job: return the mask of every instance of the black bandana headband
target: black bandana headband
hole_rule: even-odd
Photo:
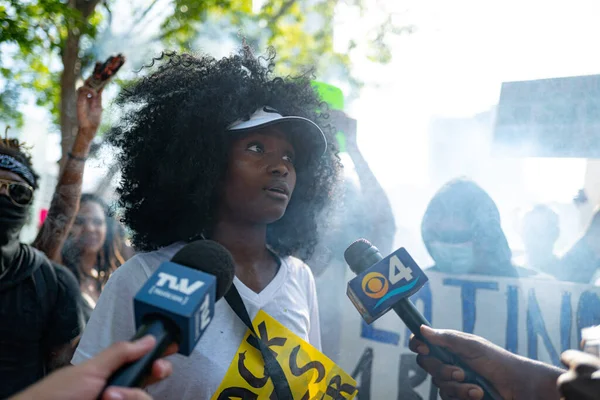
[[[29,168],[15,158],[11,156],[4,154],[0,154],[0,169],[4,169],[17,174],[26,180],[31,186],[35,186],[35,180],[33,174]]]

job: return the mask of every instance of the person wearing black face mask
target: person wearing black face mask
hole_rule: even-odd
[[[5,398],[36,382],[53,369],[68,364],[73,351],[73,341],[79,336],[81,329],[78,307],[79,301],[79,289],[75,278],[66,268],[52,264],[44,254],[28,245],[19,242],[19,236],[29,214],[38,178],[32,167],[30,158],[21,148],[17,140],[0,139],[0,398]]]

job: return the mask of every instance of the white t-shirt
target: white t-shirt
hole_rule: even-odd
[[[246,332],[247,328],[225,300],[221,299],[215,304],[215,315],[190,357],[175,354],[169,357],[173,365],[173,374],[163,381],[148,388],[149,393],[156,399],[210,399],[222,381]],[[178,243],[153,252],[136,255],[114,272],[105,287],[89,321],[71,363],[79,364],[95,355],[117,341],[129,340],[135,333],[133,297],[162,262],[169,260],[184,244]],[[320,351],[321,344],[318,308],[314,278],[308,266],[296,258],[287,257],[282,259],[281,266],[275,277],[260,293],[256,293],[246,286],[235,276],[234,283],[242,298],[252,320],[261,309]]]

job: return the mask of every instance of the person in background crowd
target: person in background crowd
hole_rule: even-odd
[[[113,217],[106,203],[100,198],[92,194],[82,194],[80,202],[79,211],[76,217],[69,235],[62,252],[62,259],[64,263],[74,274],[79,282],[84,302],[83,313],[87,322],[104,286],[113,272],[127,260],[121,252],[124,246],[123,239],[119,231],[118,223]]]
[[[523,238],[525,245],[527,260],[526,266],[553,276],[559,280],[580,283],[595,283],[600,265],[600,213],[596,213],[583,236],[569,251],[559,258],[553,253],[554,245],[560,234],[558,215],[549,207],[542,205],[537,205],[523,219]]]
[[[335,260],[344,265],[344,272],[347,268],[343,255],[346,248],[355,240],[363,237],[368,239],[384,254],[388,254],[392,251],[392,247],[396,230],[395,220],[389,199],[358,147],[356,121],[348,117],[342,111],[331,111],[332,121],[336,128],[344,132],[346,150],[354,165],[359,180],[358,184],[349,179],[345,179],[340,203],[330,215],[331,222],[317,247],[311,268],[318,278],[327,268],[331,268],[331,261]]]
[[[32,245],[42,251],[55,262],[67,266],[74,273],[80,284],[83,300],[80,308],[83,321],[87,322],[101,290],[109,275],[126,260],[120,251],[124,246],[120,237],[116,221],[110,217],[108,208],[100,198],[90,195],[81,196],[83,177],[87,156],[101,121],[102,113],[102,89],[98,93],[85,84],[78,90],[77,105],[78,130],[72,150],[68,154],[67,160],[57,185],[48,214]]]
[[[563,364],[568,367],[568,372],[547,364],[514,354],[480,337],[474,335],[452,330],[438,330],[422,325],[421,332],[430,344],[445,348],[457,356],[463,363],[488,381],[499,393],[503,399],[516,400],[600,400],[600,358],[573,349],[564,352],[561,357]],[[483,398],[484,392],[479,386],[463,382],[465,375],[461,368],[451,365],[446,365],[430,355],[428,346],[412,335],[409,346],[410,350],[418,354],[417,363],[433,377],[433,382],[440,390],[441,398],[448,399],[479,400]]]
[[[27,387],[43,377],[50,371],[68,364],[74,349],[73,343],[78,337],[81,330],[78,307],[80,296],[76,280],[66,268],[52,264],[44,254],[30,246],[19,242],[19,235],[30,213],[35,190],[38,186],[38,176],[33,169],[30,157],[16,139],[0,141],[0,398],[5,398]]]
[[[512,265],[512,254],[505,236],[501,227],[500,216],[497,206],[488,194],[479,186],[471,180],[460,178],[447,183],[434,195],[427,208],[422,221],[422,237],[428,251],[436,264],[428,270],[457,274],[475,274],[514,277],[531,277],[536,275],[536,271]]]
[[[82,188],[83,177],[85,165],[92,143],[101,121],[102,111],[102,91],[97,92],[85,85],[78,90],[77,107],[78,130],[72,149],[67,155],[67,159],[57,184],[47,216],[34,241],[33,246],[43,252],[52,260],[62,264],[62,249],[78,211]]]
[[[561,268],[558,277],[561,280],[580,283],[595,283],[600,276],[598,274],[600,270],[600,208],[594,214],[590,222],[586,231],[582,237],[561,259]]]
[[[535,206],[523,216],[522,229],[522,237],[525,249],[526,262],[525,266],[533,269],[553,276],[558,277],[560,270],[560,261],[554,252],[554,246],[560,235],[560,224],[558,214],[548,206],[539,204]]]
[[[309,264],[316,278],[317,291],[320,304],[320,316],[322,331],[322,342],[323,352],[335,362],[339,357],[340,347],[340,327],[343,323],[342,301],[344,297],[348,267],[343,256],[346,249],[352,242],[360,238],[366,238],[376,245],[383,255],[391,252],[396,229],[394,217],[389,199],[358,148],[356,121],[348,117],[340,111],[331,111],[333,125],[345,135],[347,152],[353,162],[359,182],[346,175],[343,185],[343,191],[339,204],[324,219],[329,219],[329,224],[322,230],[321,239]]]
[[[251,320],[261,309],[300,338],[320,350],[320,329],[315,284],[310,268],[298,258],[309,259],[318,241],[317,227],[324,209],[331,201],[341,168],[333,131],[308,76],[282,78],[272,75],[276,55],[257,58],[245,44],[239,53],[217,60],[207,55],[165,54],[153,72],[122,91],[118,102],[126,112],[122,124],[115,126],[109,135],[110,142],[120,149],[119,160],[122,177],[119,193],[125,221],[132,231],[135,248],[143,251],[116,270],[110,278],[88,323],[72,362],[79,365],[116,341],[127,339],[135,333],[133,303],[131,299],[163,261],[167,261],[188,242],[205,238],[221,243],[232,255],[235,263],[235,278],[230,290],[237,291]],[[175,356],[173,360],[174,376],[148,389],[151,394],[161,398],[202,400],[213,398],[233,361],[239,361],[238,350],[248,329],[224,298],[215,304],[214,318],[190,357]]]

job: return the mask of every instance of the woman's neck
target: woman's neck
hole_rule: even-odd
[[[227,248],[236,262],[241,264],[254,263],[263,259],[266,251],[266,225],[249,225],[236,224],[226,220],[221,220],[214,228],[211,239],[215,240]]]
[[[79,258],[79,267],[85,275],[92,275],[91,271],[96,267],[97,260],[98,254],[95,252],[83,252]]]
[[[266,247],[266,225],[248,225],[233,223],[223,219],[215,226],[210,239],[214,240],[223,245],[232,254],[235,264],[235,274],[244,284],[257,293],[264,289],[277,273],[278,268],[278,264],[270,254]]]

